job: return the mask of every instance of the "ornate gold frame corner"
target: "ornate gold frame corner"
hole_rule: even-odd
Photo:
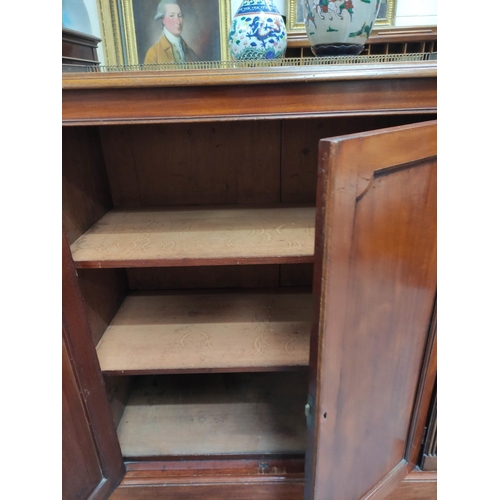
[[[99,17],[99,21],[102,37],[102,46],[105,60],[104,64],[108,66],[123,65],[124,63],[122,42],[121,40],[120,19],[118,9],[117,0],[97,0],[97,5]]]
[[[394,26],[397,0],[386,0],[387,4],[387,10],[385,18],[377,18],[375,22],[375,26]]]
[[[305,23],[301,20],[300,22],[297,18],[297,10],[298,4],[303,0],[287,0],[287,33],[300,33],[305,32]]]

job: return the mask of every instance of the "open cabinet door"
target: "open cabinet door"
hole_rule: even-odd
[[[436,293],[436,121],[320,140],[320,151],[314,292],[319,308],[312,331],[309,399],[307,408],[308,444],[306,459],[306,499],[323,500],[383,499],[412,466],[409,462],[414,425],[414,412],[420,375]]]
[[[62,331],[63,335],[62,382],[63,391],[62,420],[62,484],[63,500],[99,500],[108,498],[124,476],[125,469],[105,390],[104,384],[85,311],[77,283],[77,274],[67,241],[63,233],[62,244]]]
[[[62,369],[62,499],[67,500],[87,500],[92,493],[98,489],[103,479],[98,456],[92,437],[92,433],[87,420],[84,407],[68,354],[63,331]]]

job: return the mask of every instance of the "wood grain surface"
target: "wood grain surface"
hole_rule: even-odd
[[[129,399],[118,428],[118,436],[124,457],[187,456],[216,455],[295,454],[305,452],[305,429],[304,407],[307,390],[307,374],[299,372],[281,373],[227,374],[179,375],[138,377]]]
[[[208,484],[203,482],[203,478],[198,482],[171,485],[167,484],[144,485],[119,487],[110,498],[114,500],[230,500],[236,499],[241,500],[269,499],[276,500],[303,500],[304,481],[294,479],[285,481],[280,478],[272,480],[263,476],[257,481],[250,482],[245,478],[238,478],[220,479],[217,483]]]
[[[78,384],[75,378],[67,350],[66,344],[63,336],[62,353],[62,493],[63,497],[78,500],[86,499],[96,489],[103,477],[88,420],[80,395]]]
[[[98,130],[93,127],[85,127],[74,129],[63,127],[62,134],[62,202],[63,226],[70,245],[112,208],[112,198],[108,183]]]
[[[125,469],[118,439],[116,434],[111,411],[106,395],[105,387],[90,329],[83,299],[79,286],[77,273],[71,256],[70,247],[63,232],[62,243],[62,311],[63,333],[69,357],[72,361],[73,373],[79,385],[81,396],[92,433],[102,472],[106,481],[98,487],[100,495],[115,488],[124,476]]]
[[[102,372],[121,374],[144,373],[152,371],[168,372],[185,371],[215,371],[227,369],[243,370],[247,369],[260,370],[308,366],[310,332],[312,313],[312,294],[280,293],[269,294],[239,293],[228,294],[206,293],[205,294],[165,295],[154,294],[134,295],[127,297],[97,346],[97,351]]]
[[[280,201],[280,139],[281,125],[279,120],[263,122],[242,122],[236,127],[231,122],[147,125],[136,127],[120,126],[99,128],[104,158],[115,208],[210,205],[236,204],[276,203]]]
[[[414,470],[409,474],[406,477],[394,491],[388,496],[386,500],[437,500],[437,472],[423,472],[418,470]]]
[[[314,293],[321,306],[312,329],[312,345],[317,345],[317,350],[312,349],[310,398],[314,403],[315,410],[307,425],[310,431],[306,474],[306,498],[333,498],[340,500],[367,498],[374,500],[383,497],[385,485],[396,481],[410,460],[407,452],[409,436],[434,305],[436,287],[436,122],[427,122],[323,140],[320,145],[320,188],[318,192],[318,214],[324,214],[324,219],[318,218],[316,255],[320,264],[315,271]]]
[[[74,261],[77,267],[144,267],[173,265],[178,266],[216,264],[303,262],[312,262],[314,250],[314,227],[315,207],[291,207],[285,208],[162,209],[136,210],[111,210],[71,246]]]

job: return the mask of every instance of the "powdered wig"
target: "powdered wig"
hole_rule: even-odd
[[[159,20],[164,18],[166,13],[166,6],[169,4],[173,4],[178,5],[178,4],[177,0],[161,0],[158,5],[157,9],[157,13],[154,18],[155,20]]]

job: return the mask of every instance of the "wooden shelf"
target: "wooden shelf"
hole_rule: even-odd
[[[162,266],[188,266],[246,264],[293,263],[313,262],[315,207],[280,207],[276,208],[159,209],[121,210],[111,210],[89,230],[71,245],[72,254],[77,268],[149,267]]]
[[[312,319],[313,302],[311,293],[231,293],[208,292],[201,294],[138,294],[127,297],[97,346],[97,352],[101,368],[106,374],[121,375],[159,373],[223,371],[267,371],[288,370],[308,366],[310,331]]]
[[[118,435],[123,455],[128,459],[150,457],[179,457],[235,455],[252,456],[266,454],[301,454],[305,453],[306,427],[304,408],[307,396],[307,374],[299,373],[281,373],[181,375],[150,377],[139,377],[131,393],[118,428]]]

